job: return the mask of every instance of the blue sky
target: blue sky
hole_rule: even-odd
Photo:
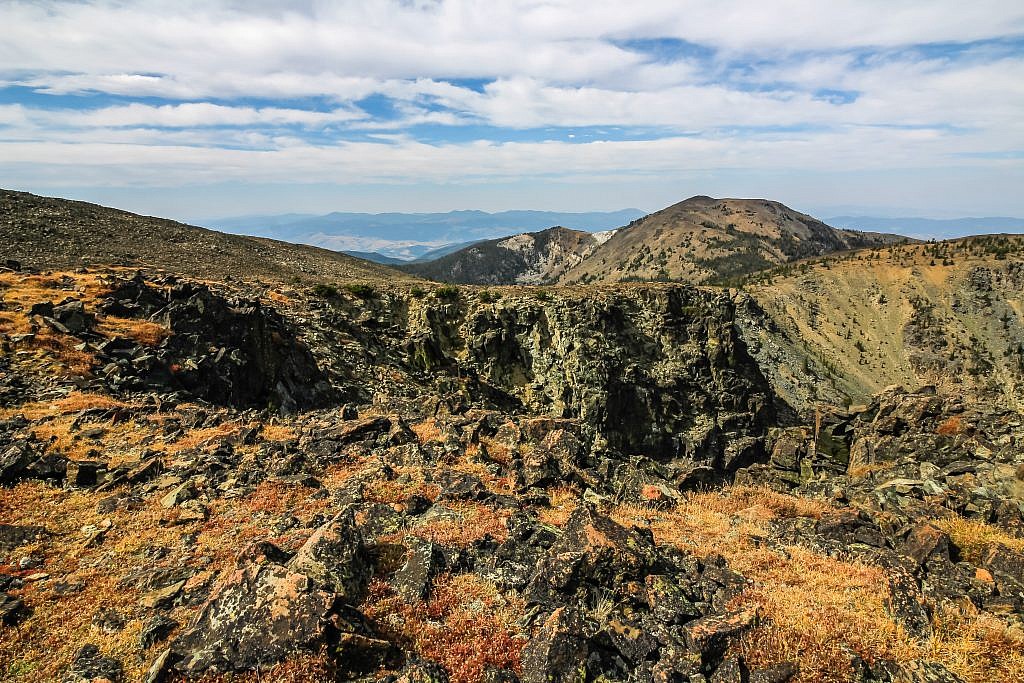
[[[79,198],[182,219],[260,213],[352,211],[433,211],[465,208],[593,210],[633,207],[652,211],[694,194],[770,197],[818,215],[858,212],[880,215],[1024,215],[1024,4],[1010,1],[737,0],[652,0],[634,3],[600,0],[337,2],[14,2],[0,3],[0,186]]]

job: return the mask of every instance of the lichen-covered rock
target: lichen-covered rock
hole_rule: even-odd
[[[307,576],[278,563],[280,551],[266,543],[251,547],[243,554],[235,570],[223,580],[213,596],[188,629],[174,640],[165,656],[154,665],[161,674],[174,673],[190,676],[254,669],[271,665],[303,651],[311,652],[326,647],[345,667],[366,671],[380,664],[389,649],[388,644],[377,637],[358,613],[346,606],[340,596]]]
[[[63,680],[63,683],[120,683],[123,679],[123,666],[121,662],[113,658],[102,655],[95,644],[85,644],[77,651],[73,659],[71,670]]]
[[[586,664],[588,652],[587,643],[583,636],[583,620],[579,612],[572,607],[563,607],[555,610],[547,619],[539,631],[529,642],[522,652],[523,683],[582,683],[587,680]]]
[[[361,599],[370,577],[371,567],[362,536],[355,522],[355,509],[349,506],[316,530],[288,563],[289,570],[307,576],[323,588],[336,594],[342,600],[354,605]]]
[[[428,599],[433,581],[443,565],[443,557],[439,548],[432,542],[419,540],[414,538],[410,542],[411,546],[404,564],[395,574],[390,583],[404,600],[414,604]]]

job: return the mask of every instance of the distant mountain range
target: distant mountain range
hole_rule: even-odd
[[[971,217],[952,219],[936,219],[905,217],[901,218],[890,218],[863,216],[838,216],[822,219],[827,223],[836,227],[866,231],[892,232],[919,239],[946,239],[973,235],[1003,232],[1024,232],[1024,218],[1002,217]]]
[[[625,209],[617,211],[581,213],[519,210],[494,213],[473,210],[442,213],[387,213],[377,214],[336,212],[324,215],[292,214],[227,218],[203,221],[206,227],[238,234],[252,235],[311,245],[346,252],[383,263],[440,257],[444,253],[431,253],[440,249],[450,251],[479,241],[545,229],[557,225],[588,232],[601,231],[620,227],[646,214],[638,209]]]
[[[635,221],[619,229],[593,233],[559,227],[479,242],[431,261],[401,266],[406,271],[435,280],[472,284],[569,284],[608,283],[633,280],[678,280],[696,283],[717,283],[740,279],[756,271],[803,258],[906,241],[903,236],[835,228],[777,202],[761,199],[717,199],[698,195]]]

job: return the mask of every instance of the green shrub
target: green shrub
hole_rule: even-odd
[[[453,285],[444,285],[434,290],[434,294],[438,299],[447,300],[454,300],[459,298],[460,292],[459,288]]]
[[[353,283],[351,284],[345,285],[345,290],[351,294],[362,299],[367,299],[373,297],[376,292],[375,288],[371,285],[362,283]]]
[[[318,283],[312,287],[312,293],[316,296],[322,298],[330,298],[337,297],[339,293],[337,288],[334,285],[322,283]]]
[[[410,295],[415,298],[420,298],[424,297],[426,293],[424,289],[418,285],[414,286],[410,289]]]

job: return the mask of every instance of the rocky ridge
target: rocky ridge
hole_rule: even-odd
[[[735,291],[661,283],[579,287],[456,287],[398,280],[294,279],[272,266],[252,280],[198,281],[173,269],[105,267],[41,270],[43,243],[33,261],[7,260],[0,285],[0,673],[17,681],[457,681],[919,681],[1016,681],[1024,677],[1024,417],[1002,394],[920,385],[939,361],[915,355],[933,335],[956,339],[941,294],[927,293],[935,311],[926,322],[909,294],[893,325],[866,327],[865,339],[899,326],[916,369],[903,387],[878,388],[824,372],[816,336],[800,344],[802,312],[785,297],[821,292],[792,278],[862,267],[856,258],[798,265]],[[987,241],[984,249],[946,254],[959,265],[920,265],[903,250],[889,253],[932,284],[948,274],[958,308],[981,311],[967,329],[984,344],[1012,343],[1019,325],[1013,244]],[[899,285],[866,292],[904,298]]]
[[[206,287],[161,272],[113,271],[69,273],[10,272],[1,276],[6,356],[0,470],[12,523],[1,528],[3,609],[2,666],[16,680],[169,680],[232,672],[272,672],[283,680],[818,680],[1012,680],[1024,667],[1019,654],[1022,534],[1019,413],[981,409],[926,392],[888,391],[866,407],[835,410],[808,424],[782,400],[745,344],[734,294],[677,285],[645,285],[576,291],[382,288]],[[966,663],[952,654],[967,647],[990,655]],[[42,655],[57,632],[67,645]]]
[[[739,320],[749,347],[777,391],[792,405],[807,413],[818,403],[861,403],[893,383],[906,386],[935,385],[943,393],[964,396],[974,403],[1004,405],[1020,409],[1021,388],[1024,384],[1024,331],[1020,326],[1020,312],[1024,303],[1024,242],[1019,236],[994,235],[928,244],[894,246],[802,262],[751,276],[738,300]]]

